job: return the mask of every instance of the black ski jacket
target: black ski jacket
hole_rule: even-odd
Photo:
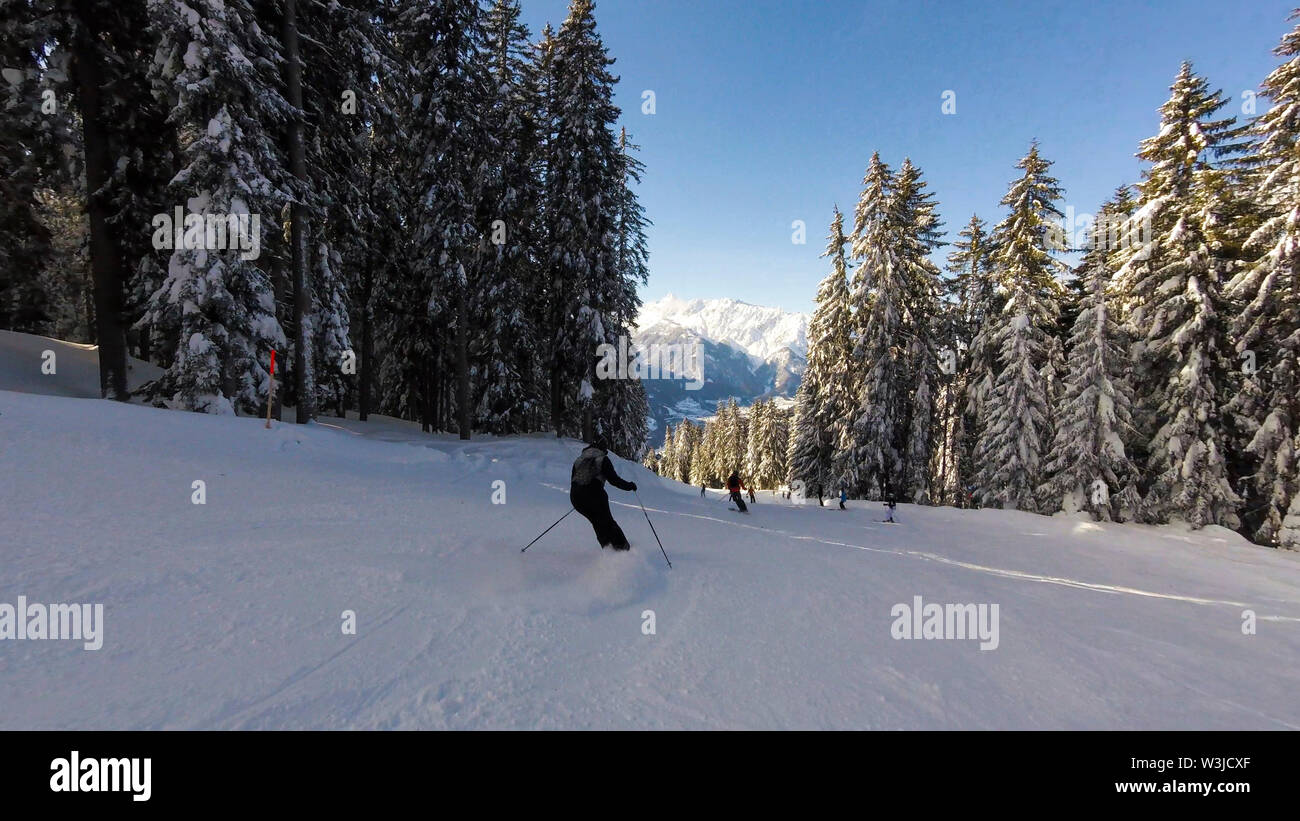
[[[632,490],[633,484],[624,480],[617,475],[605,451],[593,446],[588,446],[574,463],[571,475],[571,487],[603,487],[605,481],[624,491]]]

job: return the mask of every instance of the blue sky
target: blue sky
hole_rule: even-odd
[[[1001,216],[1000,201],[1032,139],[1038,139],[1076,212],[1093,212],[1119,183],[1138,181],[1137,144],[1158,129],[1158,110],[1183,59],[1234,100],[1233,111],[1239,114],[1243,91],[1254,90],[1279,60],[1270,53],[1285,31],[1293,0],[1228,0],[974,2],[947,0],[596,0],[596,21],[621,77],[616,99],[648,170],[639,194],[650,218],[651,278],[641,295],[649,301],[670,292],[682,297],[727,297],[794,310],[811,310],[817,284],[828,269],[821,255],[833,204],[851,215],[873,149],[895,169],[907,155],[925,172],[950,238],[976,213],[993,225]],[[568,0],[522,0],[525,20],[536,38],[545,22],[562,23]],[[656,114],[641,114],[642,91],[655,91]],[[791,242],[795,219],[807,224],[807,244]],[[942,114],[943,93],[955,91],[956,115]]]

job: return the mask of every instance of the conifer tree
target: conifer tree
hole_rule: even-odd
[[[1073,326],[1069,348],[1069,376],[1057,401],[1055,435],[1044,470],[1047,480],[1042,489],[1041,512],[1086,510],[1097,520],[1127,519],[1138,503],[1136,487],[1137,470],[1127,455],[1125,443],[1133,434],[1130,413],[1132,392],[1127,381],[1127,355],[1117,320],[1108,304],[1107,289],[1111,273],[1108,260],[1114,255],[1104,243],[1095,241],[1081,263],[1082,281],[1086,286]],[[1122,213],[1123,204],[1117,197],[1101,209],[1102,225]]]
[[[565,22],[547,50],[548,71],[546,98],[549,134],[544,150],[546,206],[543,211],[545,238],[544,264],[550,284],[548,317],[552,418],[557,434],[591,433],[597,345],[611,341],[605,330],[606,311],[610,311],[616,328],[622,306],[611,304],[613,296],[622,290],[615,264],[616,205],[623,190],[625,173],[612,127],[619,113],[611,98],[615,77],[608,71],[612,62],[596,29],[591,0],[572,0]]]
[[[262,226],[258,244],[274,225],[273,217],[290,198],[286,161],[278,140],[280,128],[292,115],[292,108],[280,92],[280,44],[257,24],[257,14],[249,1],[182,3],[177,0],[150,0],[150,12],[161,39],[153,67],[155,88],[170,110],[169,120],[180,129],[183,167],[171,183],[171,197],[197,218],[220,221],[231,215],[246,217],[249,233]],[[172,341],[174,353],[165,374],[154,387],[155,395],[176,407],[214,413],[256,410],[268,394],[270,349],[283,350],[285,338],[276,316],[272,275],[264,258],[250,258],[240,249],[215,250],[187,247],[172,250],[165,280],[152,296],[142,322]]]
[[[1042,454],[1050,411],[1047,404],[1045,371],[1049,369],[1050,335],[1056,326],[1061,286],[1055,277],[1065,266],[1052,255],[1048,243],[1048,224],[1062,216],[1056,204],[1062,193],[1056,179],[1048,173],[1051,163],[1041,157],[1036,142],[1017,166],[1023,172],[1001,201],[1010,213],[993,229],[994,272],[1008,297],[1000,315],[992,320],[991,342],[997,346],[1000,371],[985,402],[976,462],[980,469],[979,485],[984,503],[1031,511],[1035,510],[1035,494],[1041,481]]]
[[[847,439],[848,415],[852,398],[852,355],[851,344],[852,321],[846,254],[847,241],[843,229],[843,214],[835,207],[825,254],[832,260],[832,269],[819,286],[815,309],[808,326],[808,351],[806,365],[795,400],[796,408],[791,424],[786,457],[789,467],[785,480],[793,484],[800,481],[806,487],[825,480],[832,467],[832,454],[836,443]]]
[[[1274,53],[1287,60],[1272,71],[1263,84],[1263,95],[1273,103],[1252,127],[1261,168],[1254,193],[1267,218],[1251,238],[1246,249],[1257,253],[1257,260],[1236,274],[1226,288],[1227,295],[1240,301],[1244,308],[1231,320],[1230,333],[1247,372],[1228,407],[1233,416],[1244,421],[1246,433],[1245,449],[1253,458],[1252,495],[1260,499],[1251,521],[1255,541],[1300,550],[1300,466],[1297,462],[1300,433],[1300,194],[1300,25],[1285,35]],[[1254,367],[1245,365],[1253,357]]]
[[[1129,236],[1150,235],[1150,242],[1130,243],[1116,277],[1135,364],[1134,385],[1139,389],[1136,423],[1147,443],[1145,509],[1149,521],[1183,520],[1198,528],[1211,523],[1236,528],[1238,498],[1229,481],[1224,449],[1228,439],[1222,408],[1229,365],[1222,290],[1229,267],[1212,235],[1223,205],[1221,178],[1212,160],[1237,152],[1240,129],[1232,117],[1215,118],[1228,101],[1184,62],[1162,109],[1160,133],[1144,141],[1137,156],[1151,164],[1139,186],[1139,207],[1130,219]]]
[[[934,342],[940,310],[939,295],[941,285],[939,269],[929,260],[929,254],[942,244],[936,207],[919,170],[906,158],[896,178],[893,207],[899,262],[906,286],[905,330],[908,355],[905,361],[905,449],[903,453],[903,473],[896,492],[915,503],[929,503],[931,490],[930,471],[932,439],[935,431],[934,408],[938,377],[938,354]]]
[[[535,274],[540,247],[541,176],[539,170],[543,110],[540,106],[538,77],[530,58],[529,30],[521,21],[519,0],[494,0],[486,18],[486,45],[492,94],[489,112],[490,131],[498,136],[498,152],[491,158],[491,180],[481,219],[492,227],[493,235],[475,303],[483,320],[473,355],[477,380],[476,423],[499,434],[526,430],[548,411],[537,361],[542,358],[545,282]]]
[[[984,401],[991,392],[997,371],[997,358],[993,340],[994,320],[1001,312],[1002,297],[992,272],[992,251],[985,223],[974,214],[966,227],[961,230],[947,261],[949,298],[952,303],[950,333],[953,374],[948,383],[949,394],[944,404],[951,407],[950,447],[952,454],[948,461],[954,474],[951,482],[963,504],[969,502],[968,494],[976,474],[974,456]]]
[[[855,334],[854,363],[861,375],[852,387],[855,393],[850,434],[837,444],[837,460],[833,474],[833,486],[847,484],[851,492],[878,499],[889,483],[899,480],[902,469],[904,388],[902,378],[906,341],[903,334],[906,284],[896,255],[891,208],[896,178],[875,152],[864,177],[864,189],[857,205],[851,243],[851,257],[856,264],[851,289]]]
[[[42,67],[45,49],[54,37],[47,22],[50,11],[47,4],[33,0],[6,0],[4,13],[0,15],[0,108],[5,113],[0,120],[0,328],[24,332],[40,332],[55,308],[37,276],[52,254],[50,231],[43,224],[37,190],[43,180],[53,176],[38,158],[52,156],[54,139],[41,91],[42,81],[51,73]]]
[[[476,0],[436,0],[432,5],[416,0],[403,12],[403,26],[418,83],[413,111],[413,138],[421,149],[415,170],[421,208],[414,241],[416,278],[421,282],[431,320],[450,331],[447,362],[455,373],[456,429],[462,439],[470,438],[473,419],[470,365],[471,316],[469,306],[480,286],[490,238],[488,226],[482,224],[483,204],[489,189],[490,159],[498,149],[490,127],[489,110],[491,91],[485,51],[484,13]]]

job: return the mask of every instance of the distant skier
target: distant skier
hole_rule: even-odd
[[[756,500],[754,490],[751,485],[748,489],[748,496],[751,503],[756,503]]]
[[[846,488],[842,487],[839,496],[839,509],[846,510],[847,493]]]
[[[706,494],[706,486],[702,482],[700,495],[702,499]]]
[[[582,451],[572,468],[570,497],[573,507],[591,523],[602,548],[609,547],[615,550],[629,550],[630,546],[623,532],[611,514],[608,497],[604,487],[606,481],[625,491],[636,491],[636,483],[626,481],[617,475],[607,454],[608,444],[602,437],[598,437]]]
[[[888,511],[886,522],[891,523],[896,523],[894,519],[894,514],[896,506],[896,501],[892,493],[887,493],[885,501],[885,505]]]
[[[730,500],[734,503],[740,512],[747,512],[747,508],[741,496],[741,490],[745,488],[739,479],[738,472],[733,471],[727,479],[727,489],[729,493]]]

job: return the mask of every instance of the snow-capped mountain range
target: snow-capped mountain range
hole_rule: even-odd
[[[639,344],[686,345],[701,344],[704,386],[697,390],[687,390],[684,382],[664,379],[646,381],[651,411],[651,447],[662,445],[665,424],[678,424],[684,417],[696,421],[713,414],[717,401],[735,397],[742,406],[759,399],[776,396],[793,397],[806,363],[808,315],[776,308],[754,305],[733,299],[683,299],[671,294],[641,307],[633,341]]]
[[[638,328],[647,329],[658,323],[669,323],[694,332],[705,338],[740,349],[761,361],[766,361],[778,356],[788,349],[801,357],[806,356],[808,315],[775,308],[753,305],[734,299],[683,299],[669,294],[659,300],[643,305],[638,316]]]

